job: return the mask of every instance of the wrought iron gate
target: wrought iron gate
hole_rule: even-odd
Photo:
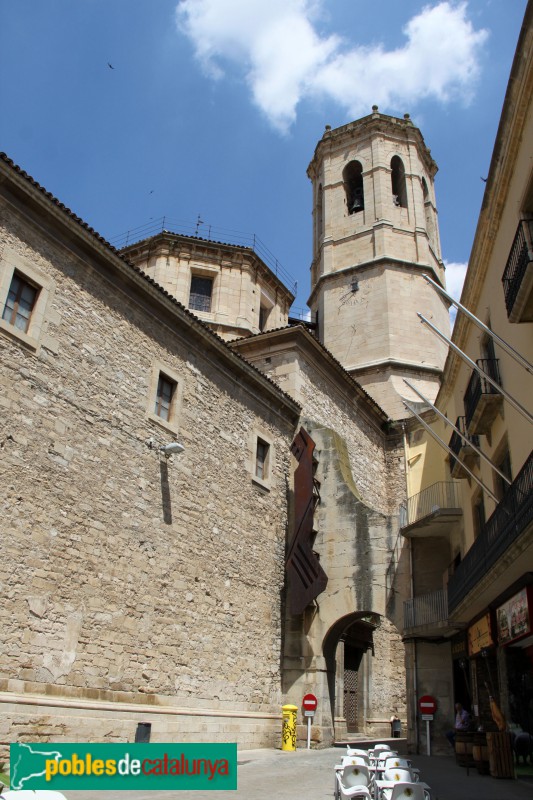
[[[344,714],[348,731],[357,731],[358,727],[357,722],[357,697],[358,675],[358,671],[351,669],[345,668],[344,673]]]

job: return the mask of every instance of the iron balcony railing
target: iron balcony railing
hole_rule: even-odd
[[[459,497],[460,483],[454,481],[442,482],[437,482],[407,499],[407,504],[400,508],[400,527],[404,528],[439,511],[447,509],[457,509],[461,507]]]
[[[510,315],[519,292],[521,284],[526,272],[527,267],[531,260],[529,243],[533,240],[533,218],[528,218],[520,221],[517,230],[504,272],[502,279],[507,314]]]
[[[461,451],[468,443],[454,430],[450,439],[449,446],[457,459],[451,457],[450,468],[453,471],[457,460]],[[479,436],[474,434],[471,435],[467,433],[466,426],[466,420],[465,416],[460,416],[456,419],[455,426],[461,433],[467,437],[468,442],[479,448],[480,443]]]
[[[411,598],[404,602],[404,629],[410,629],[442,623],[448,621],[448,602],[446,589],[440,589],[430,593]]]
[[[466,427],[470,424],[482,395],[487,394],[495,395],[500,394],[497,388],[490,383],[476,371],[474,370],[472,374],[464,396],[465,416]],[[476,364],[490,377],[499,384],[501,384],[498,363],[498,359],[490,358],[484,359],[477,359]]]
[[[448,606],[450,614],[496,563],[510,546],[528,527],[533,521],[533,452],[532,452],[514,481],[508,488],[492,515],[487,521],[472,546],[450,578],[448,585]]]

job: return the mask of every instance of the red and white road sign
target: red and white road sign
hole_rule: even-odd
[[[302,707],[305,712],[315,712],[317,707],[317,699],[315,695],[311,694],[306,694],[303,699],[302,703]]]
[[[437,708],[437,702],[435,698],[429,695],[425,695],[420,697],[418,701],[418,706],[420,713],[426,715],[430,715],[434,714]]]

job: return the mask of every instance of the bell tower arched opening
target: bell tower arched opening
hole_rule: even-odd
[[[395,155],[391,160],[391,180],[393,200],[394,205],[405,208],[407,208],[407,195],[405,174],[405,170],[403,162],[400,157]]]
[[[362,164],[355,160],[348,163],[343,171],[343,180],[346,198],[346,203],[347,211],[349,215],[355,214],[364,210],[364,193],[362,171]]]

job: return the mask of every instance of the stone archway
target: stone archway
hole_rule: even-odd
[[[319,705],[314,719],[313,738],[316,743],[331,743],[347,734],[347,724],[344,703],[344,675],[347,670],[358,681],[349,700],[355,704],[349,724],[367,736],[390,736],[389,722],[392,713],[405,718],[405,649],[397,629],[389,617],[394,618],[387,603],[385,575],[397,532],[390,516],[366,504],[358,491],[356,477],[352,474],[348,444],[335,430],[308,423],[308,431],[316,447],[314,476],[320,487],[320,496],[314,512],[312,550],[319,567],[322,580],[319,593],[304,598],[307,603],[302,611],[287,608],[284,634],[282,688],[285,701],[300,705],[302,696],[311,691],[318,697]]]
[[[359,734],[372,737],[390,735],[389,720],[393,712],[402,717],[406,710],[404,660],[404,647],[399,633],[387,619],[375,613],[358,612],[344,616],[331,627],[324,640],[323,651],[327,669],[330,704],[334,710],[333,717],[334,737],[337,741],[349,738],[349,734]]]

